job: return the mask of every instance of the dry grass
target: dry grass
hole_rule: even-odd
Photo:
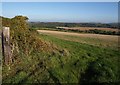
[[[80,33],[76,33],[62,32],[56,31],[42,30],[38,30],[38,32],[46,33],[60,35],[65,35],[78,36],[83,37],[96,38],[104,39],[114,41],[118,39],[118,36],[108,35],[94,34]]]
[[[54,31],[42,30],[38,30],[38,32],[52,36],[62,39],[72,41],[83,43],[87,43],[88,44],[100,46],[107,47],[113,47],[111,48],[116,47],[117,49],[118,45],[118,36],[108,35],[94,34],[79,33],[72,33],[66,32]]]

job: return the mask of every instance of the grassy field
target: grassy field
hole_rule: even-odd
[[[115,49],[110,49],[100,45],[98,46],[93,44],[100,42],[99,41],[101,40],[96,41],[96,37],[95,39],[87,37],[82,37],[70,35],[62,35],[58,33],[47,33],[43,32],[45,33],[40,33],[38,37],[44,41],[51,44],[51,46],[55,46],[57,50],[56,50],[51,53],[44,53],[46,52],[37,53],[33,55],[27,57],[27,58],[23,56],[19,59],[21,60],[16,62],[11,66],[11,68],[5,66],[4,68],[3,66],[3,83],[20,83],[18,84],[25,83],[54,83],[59,84],[70,83],[74,83],[78,84],[79,83],[82,85],[87,82],[87,83],[91,83],[95,82],[100,83],[106,83],[110,84],[112,82],[116,82],[116,84],[119,80],[119,76],[118,72],[119,72],[118,66],[120,61],[118,60],[120,53],[120,52]],[[104,41],[104,38],[101,44],[103,44],[106,42],[107,45],[107,41]],[[85,42],[86,40],[86,43],[82,43],[83,41]]]
[[[74,33],[64,32],[54,31],[42,30],[38,30],[38,32],[49,35],[54,36],[57,38],[64,39],[65,40],[77,42],[84,43],[91,45],[103,47],[108,47],[110,50],[110,48],[114,49],[118,49],[118,36],[107,35],[93,34],[79,33]]]
[[[107,77],[107,76],[112,74],[106,71],[110,70],[114,73],[112,73],[115,77],[114,71],[115,73],[115,68],[117,71],[118,61],[119,63],[118,59],[119,55],[120,55],[118,51],[109,49],[107,48],[98,47],[91,45],[82,43],[69,40],[62,39],[59,37],[57,37],[52,35],[48,35],[48,33],[44,34],[42,36],[43,39],[55,44],[61,48],[64,48],[67,52],[68,56],[62,56],[59,58],[60,59],[53,57],[52,61],[51,62],[54,62],[53,65],[52,72],[60,81],[61,82],[74,83],[79,82],[79,83],[92,81],[95,82],[108,82],[112,80],[108,80],[113,78]],[[92,73],[91,71],[93,71],[93,75]],[[53,61],[54,58],[56,59]],[[116,81],[115,79],[114,83]],[[97,75],[96,73],[97,71]],[[95,77],[96,76],[98,77]]]

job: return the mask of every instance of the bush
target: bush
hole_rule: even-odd
[[[15,16],[15,17],[10,19],[8,18],[3,18],[2,20],[3,26],[9,26],[10,28],[10,42],[13,60],[14,62],[14,60],[23,56],[29,56],[33,54],[38,53],[42,51],[46,51],[46,52],[50,50],[50,48],[49,44],[48,44],[40,39],[38,34],[37,31],[30,29],[27,22],[28,18],[24,16]],[[8,23],[10,24],[7,24]]]

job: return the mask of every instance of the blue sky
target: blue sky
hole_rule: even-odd
[[[34,21],[49,22],[99,22],[104,23],[117,22],[118,18],[118,3],[116,2],[84,2],[86,3],[82,2],[3,2],[2,5],[2,15],[6,17],[10,17],[11,18],[17,15],[21,15],[28,16],[30,21]]]

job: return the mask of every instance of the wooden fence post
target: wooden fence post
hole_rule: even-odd
[[[11,53],[10,40],[10,28],[8,27],[3,27],[2,32],[2,52],[4,59],[5,64],[7,65],[11,63],[12,63],[12,57]]]

